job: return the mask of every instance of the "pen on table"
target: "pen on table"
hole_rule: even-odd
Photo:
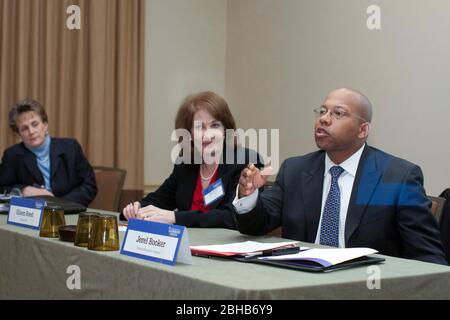
[[[244,259],[249,259],[255,257],[275,256],[282,255],[292,254],[297,253],[301,251],[300,247],[291,247],[287,248],[283,248],[275,249],[265,250],[258,252],[254,252],[245,256]]]
[[[214,257],[208,254],[195,252],[194,252],[192,252],[192,255],[199,257],[210,258]]]

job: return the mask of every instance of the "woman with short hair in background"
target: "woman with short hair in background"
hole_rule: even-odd
[[[23,141],[8,148],[4,152],[0,168],[0,191],[9,192],[13,189],[20,190],[23,196],[57,196],[87,206],[94,198],[97,192],[97,188],[93,169],[85,157],[80,145],[74,138],[52,138],[48,132],[48,117],[44,108],[38,101],[28,98],[18,102],[9,112],[9,126]]]

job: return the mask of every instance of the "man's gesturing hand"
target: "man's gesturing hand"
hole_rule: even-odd
[[[249,164],[241,173],[239,181],[239,198],[245,197],[253,193],[257,189],[265,185],[266,182],[271,173],[272,169],[271,167],[264,168],[261,172],[258,168],[256,168],[254,164]]]

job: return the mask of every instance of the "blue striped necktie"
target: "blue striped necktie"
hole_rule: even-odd
[[[338,179],[344,170],[341,166],[334,166],[330,168],[330,173],[332,178],[331,182],[331,186],[327,197],[322,216],[321,228],[320,235],[320,244],[335,247],[339,247],[339,224],[340,202],[340,192],[338,183]]]

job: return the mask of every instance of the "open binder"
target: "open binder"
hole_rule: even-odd
[[[386,260],[381,257],[376,257],[372,255],[378,252],[370,248],[318,248],[298,247],[299,242],[295,241],[272,243],[262,243],[251,241],[216,245],[191,246],[191,251],[193,255],[212,258],[232,259],[238,261],[248,263],[255,263],[297,270],[315,272],[326,272],[359,266],[379,263]]]
[[[316,272],[327,272],[365,265],[380,263],[386,260],[381,257],[376,257],[368,254],[377,252],[375,250],[366,248],[350,248],[348,249],[312,249],[302,251],[296,254],[271,257],[235,257],[235,260],[248,263],[256,263],[285,268],[303,271]]]
[[[335,265],[327,266],[320,265],[319,263],[307,261],[299,261],[287,260],[283,261],[269,260],[261,260],[256,257],[249,258],[237,257],[233,259],[241,262],[252,263],[257,263],[272,266],[285,268],[302,271],[315,272],[327,272],[355,267],[363,265],[367,265],[379,263],[385,261],[385,259],[380,257],[368,256],[357,258],[349,261],[343,262]]]

